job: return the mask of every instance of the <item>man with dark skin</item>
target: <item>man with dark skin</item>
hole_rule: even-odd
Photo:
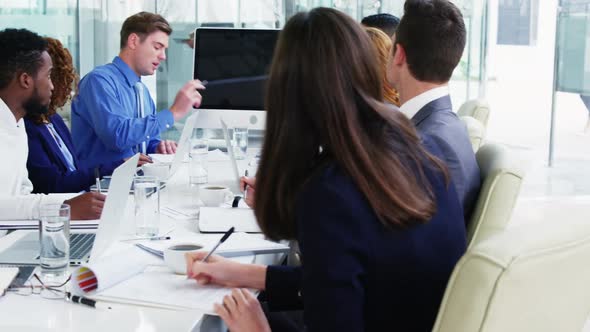
[[[0,55],[0,148],[3,153],[3,161],[0,165],[0,219],[37,219],[39,215],[39,207],[44,204],[69,204],[71,209],[71,219],[99,219],[106,197],[99,193],[86,193],[67,200],[64,195],[53,194],[49,195],[31,194],[33,188],[28,176],[26,165],[28,150],[27,138],[23,119],[25,115],[30,114],[47,112],[53,88],[51,79],[52,61],[47,51],[47,42],[40,36],[25,29],[6,29],[0,32],[0,48],[3,50]]]

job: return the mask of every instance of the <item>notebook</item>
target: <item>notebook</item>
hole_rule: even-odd
[[[107,196],[96,234],[84,233],[72,233],[70,236],[70,246],[71,250],[70,265],[78,265],[88,260],[90,256],[100,256],[104,251],[118,236],[124,214],[129,194],[128,193],[139,156],[139,154],[137,154],[115,169],[112,178],[112,185]],[[32,232],[24,236],[9,247],[0,253],[0,264],[39,265],[40,240],[38,232]]]
[[[207,233],[219,233],[226,232],[229,228],[234,227],[236,232],[258,233],[262,232],[257,223],[253,210],[249,208],[214,207],[201,207],[199,214],[199,221],[198,223],[200,232]]]

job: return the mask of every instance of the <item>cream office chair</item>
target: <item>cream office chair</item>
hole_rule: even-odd
[[[481,172],[482,184],[476,204],[468,224],[467,237],[469,247],[493,234],[504,230],[510,219],[519,194],[524,173],[518,166],[516,158],[511,158],[509,149],[505,146],[498,144],[486,144],[480,148],[476,155],[477,161]]]
[[[460,116],[461,121],[464,123],[467,129],[469,138],[474,152],[477,152],[483,143],[485,136],[485,128],[482,123],[478,120],[470,116]]]
[[[458,117],[465,116],[470,116],[481,122],[486,129],[487,127],[488,121],[490,113],[490,109],[489,105],[486,100],[480,99],[476,99],[472,100],[469,100],[462,104],[457,113]]]
[[[566,220],[551,220],[550,223],[532,224],[511,228],[476,245],[464,255],[457,264],[449,281],[438,315],[433,332],[541,332],[572,331],[581,332],[590,311],[590,241],[590,225],[586,222],[573,222]]]

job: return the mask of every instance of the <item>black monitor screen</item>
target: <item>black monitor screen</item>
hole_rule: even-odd
[[[203,97],[201,108],[207,109],[260,110],[264,110],[264,89],[268,75],[275,45],[280,30],[221,29],[198,28],[195,34],[194,78],[207,81],[206,90],[200,91]]]

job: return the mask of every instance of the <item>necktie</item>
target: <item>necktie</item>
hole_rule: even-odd
[[[134,86],[136,94],[136,98],[138,107],[138,111],[137,114],[138,118],[144,118],[145,115],[144,110],[144,86],[142,82],[138,81]],[[141,154],[146,154],[146,142],[144,141],[137,145],[136,151],[143,153]]]

